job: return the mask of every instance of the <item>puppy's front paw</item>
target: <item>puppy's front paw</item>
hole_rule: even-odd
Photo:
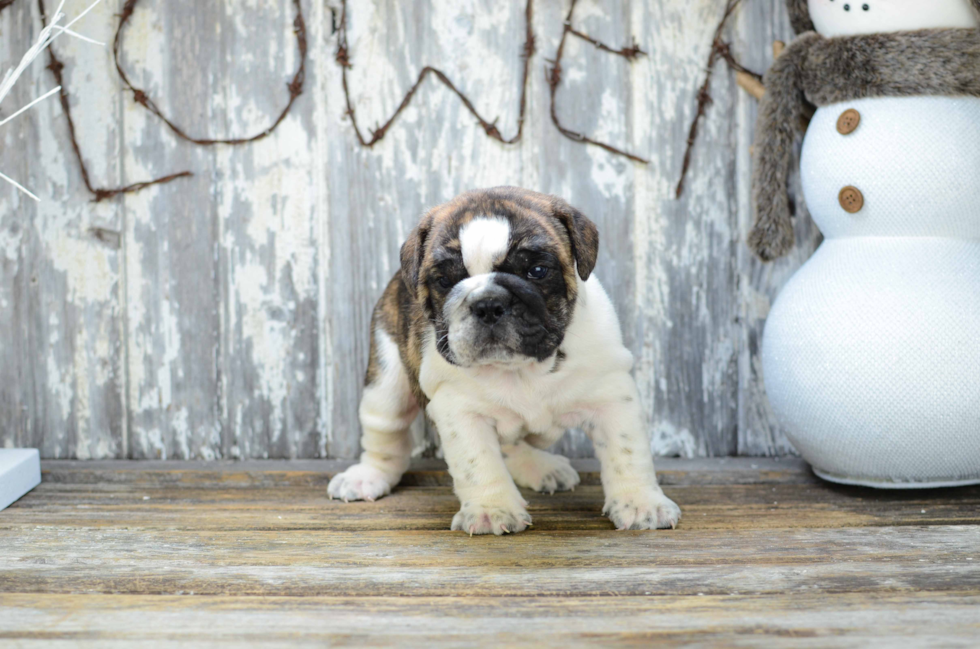
[[[345,501],[360,500],[373,501],[390,493],[392,487],[386,474],[377,468],[367,464],[356,464],[345,471],[333,477],[328,485],[327,492],[331,499],[337,498]]]
[[[654,529],[675,528],[681,516],[681,509],[658,489],[647,489],[636,492],[607,498],[603,511],[619,530],[647,530]]]
[[[478,503],[474,501],[462,503],[460,511],[453,517],[451,529],[455,531],[462,531],[471,535],[478,534],[491,534],[499,535],[524,531],[531,522],[531,518],[522,504],[516,502],[508,503]]]
[[[568,458],[528,447],[526,452],[509,455],[505,461],[507,467],[516,484],[539,492],[552,494],[557,491],[565,491],[572,490],[580,481],[580,476],[572,466]]]

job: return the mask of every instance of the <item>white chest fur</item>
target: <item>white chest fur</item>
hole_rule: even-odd
[[[573,318],[566,332],[562,346],[563,360],[553,357],[542,362],[526,361],[506,367],[494,366],[465,368],[449,364],[436,350],[432,335],[427,342],[420,371],[420,385],[430,400],[438,399],[451,403],[460,410],[491,419],[503,441],[513,441],[526,432],[557,439],[565,429],[581,424],[593,410],[610,401],[631,396],[634,388],[629,374],[633,361],[632,354],[623,346],[618,319],[610,301],[595,275],[586,282],[579,281],[579,293]]]

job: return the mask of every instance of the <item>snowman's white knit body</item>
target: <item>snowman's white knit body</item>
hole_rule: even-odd
[[[770,405],[796,447],[823,477],[841,482],[889,488],[980,483],[980,99],[968,97],[866,98],[819,108],[808,129],[800,161],[804,200],[826,241],[782,290],[768,317],[763,343],[763,368]]]

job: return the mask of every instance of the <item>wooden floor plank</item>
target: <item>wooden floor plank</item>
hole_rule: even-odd
[[[908,590],[927,592],[954,589],[980,593],[980,566],[959,561],[917,563],[913,561],[852,561],[840,564],[748,565],[718,563],[710,566],[637,566],[597,569],[527,569],[519,565],[464,568],[454,566],[405,569],[386,566],[382,560],[372,567],[227,565],[209,566],[190,560],[165,566],[147,565],[137,558],[114,565],[93,561],[85,565],[49,567],[28,564],[20,570],[0,570],[3,587],[19,592],[177,594],[215,594],[232,593],[262,596],[397,596],[409,593],[439,596],[586,596],[734,594],[762,594],[804,592],[886,592]]]
[[[34,595],[0,595],[0,641],[17,641],[27,647],[89,646],[93,647],[154,646],[227,646],[246,643],[266,647],[338,646],[351,647],[391,647],[395,646],[468,647],[486,645],[513,647],[569,647],[592,646],[635,647],[697,645],[826,647],[911,646],[973,647],[980,632],[980,597],[973,595],[904,593],[891,595],[818,595],[578,598],[436,598],[414,597],[374,598],[298,598]]]
[[[451,480],[440,463],[426,462],[412,469],[392,496],[375,503],[342,503],[328,500],[325,489],[330,477],[347,463],[306,461],[293,463],[91,462],[44,462],[44,482],[0,519],[0,528],[33,524],[141,527],[167,529],[307,529],[360,531],[404,529],[444,530],[459,505],[450,490]],[[666,491],[683,507],[682,530],[841,527],[880,525],[980,524],[980,487],[951,490],[881,491],[831,485],[816,478],[802,462],[731,458],[724,460],[660,460],[660,475]],[[601,515],[602,495],[595,461],[578,462],[585,483],[574,492],[549,496],[525,492],[537,530],[610,529],[612,525]]]
[[[67,565],[84,563],[86,559],[113,562],[137,560],[143,563],[194,560],[210,566],[247,565],[289,566],[293,565],[367,567],[379,564],[404,568],[427,568],[451,559],[452,567],[519,567],[539,569],[561,567],[586,569],[625,566],[682,566],[794,564],[825,564],[867,560],[894,561],[922,559],[926,551],[930,563],[973,560],[980,564],[980,526],[877,527],[873,528],[748,530],[739,532],[674,530],[654,533],[634,532],[574,531],[544,532],[533,530],[518,535],[469,537],[459,533],[422,531],[334,532],[295,530],[284,533],[276,531],[185,531],[39,526],[29,530],[0,530],[0,559],[8,564]]]
[[[485,644],[513,646],[753,646],[973,646],[980,629],[980,488],[895,493],[836,486],[820,481],[798,460],[661,461],[660,474],[666,491],[685,511],[678,530],[617,533],[600,513],[603,501],[595,462],[578,463],[584,482],[575,492],[550,496],[526,493],[535,525],[529,532],[507,537],[471,537],[446,529],[458,506],[443,465],[431,461],[415,466],[396,493],[376,503],[343,503],[326,498],[326,483],[345,464],[328,462],[166,463],[46,462],[41,486],[0,514],[0,645],[58,647],[190,646],[223,647],[248,643],[267,647],[332,646],[470,647]]]
[[[209,594],[235,593],[267,596],[416,595],[554,596],[748,594],[761,593],[980,590],[980,528],[971,527],[880,528],[840,530],[781,530],[738,534],[718,532],[626,533],[532,532],[512,537],[469,537],[449,532],[320,533],[316,532],[187,533],[162,531],[47,528],[0,534],[0,592],[78,592],[160,594],[192,593]]]
[[[42,464],[46,482],[89,483],[102,485],[117,483],[186,484],[237,486],[243,487],[296,485],[301,486],[325,485],[332,476],[350,466],[350,461],[326,460],[166,461],[86,461],[46,460]],[[674,458],[657,458],[656,468],[661,485],[754,484],[777,484],[781,483],[822,484],[805,462],[797,458],[748,458],[729,457],[688,459]],[[445,463],[438,460],[417,460],[401,482],[405,486],[452,486]],[[572,460],[585,485],[599,485],[599,462],[594,459]]]
[[[84,484],[44,483],[0,516],[0,528],[45,524],[54,525],[119,526],[171,529],[309,529],[357,531],[405,529],[445,530],[459,505],[449,487],[406,487],[375,503],[347,503],[329,500],[321,486],[260,486],[248,488],[175,484]],[[895,492],[869,493],[865,489],[803,484],[667,486],[664,491],[681,505],[684,513],[679,527],[690,530],[875,526],[879,525],[980,524],[980,487],[930,492]],[[524,492],[536,527],[541,530],[612,529],[611,523],[601,515],[603,498],[600,486],[581,486],[573,492],[547,495]]]

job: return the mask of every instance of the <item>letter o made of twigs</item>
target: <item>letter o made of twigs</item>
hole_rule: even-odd
[[[285,107],[271,125],[262,131],[250,137],[219,139],[191,137],[164,115],[160,109],[144,90],[133,85],[122,67],[120,60],[123,30],[135,10],[138,0],[126,0],[121,12],[119,25],[116,32],[113,45],[113,56],[116,69],[126,88],[133,92],[135,101],[157,116],[180,138],[195,144],[205,146],[220,144],[241,145],[261,140],[271,134],[287,116],[298,96],[302,93],[305,76],[305,68],[308,48],[307,44],[306,27],[300,0],[292,0],[295,8],[294,30],[300,55],[299,66],[292,79],[287,85],[289,92],[289,100]]]

